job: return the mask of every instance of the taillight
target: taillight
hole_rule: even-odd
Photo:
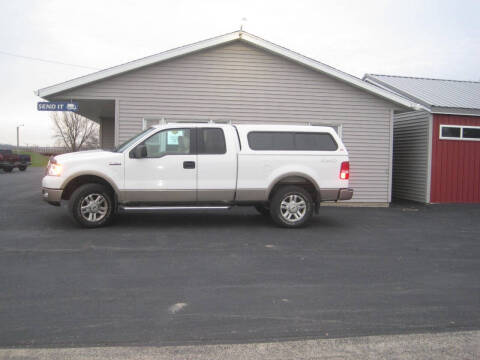
[[[340,179],[344,180],[348,180],[349,178],[349,163],[347,160],[346,162],[342,162],[341,165],[340,173],[339,175]]]

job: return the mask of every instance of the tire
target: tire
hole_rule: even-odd
[[[22,166],[24,165],[18,167],[20,171],[25,171],[27,168],[27,166]]]
[[[90,228],[96,228],[104,226],[111,222],[115,214],[113,197],[110,191],[103,185],[94,183],[92,184],[86,184],[79,187],[72,194],[69,201],[69,211],[74,220],[83,227]],[[82,207],[87,207],[91,206],[82,213]]]
[[[4,171],[8,173],[12,172],[13,168],[14,167],[9,167],[7,166],[3,168]]]
[[[266,216],[270,216],[270,211],[268,206],[263,204],[259,204],[254,206],[257,211],[262,215]]]
[[[278,189],[273,196],[270,203],[270,215],[276,224],[283,227],[294,228],[301,227],[307,224],[311,217],[312,217],[314,204],[311,195],[303,187],[293,186],[285,186]]]

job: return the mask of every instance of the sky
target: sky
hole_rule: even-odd
[[[50,145],[54,143],[52,123],[48,113],[36,111],[36,103],[42,100],[33,94],[35,90],[109,67],[239,29],[242,18],[246,18],[244,30],[358,77],[371,73],[480,81],[480,0],[437,1],[431,0],[357,1],[263,0],[180,0],[128,1],[86,0],[78,1],[60,0],[16,1],[0,0],[0,143],[16,144],[16,128],[20,123],[20,145]],[[59,62],[53,63],[13,56],[6,53]]]

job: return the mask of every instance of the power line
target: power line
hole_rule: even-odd
[[[58,61],[39,58],[26,56],[7,52],[0,50],[0,54],[15,57],[26,59],[30,60],[43,62],[57,64],[68,66],[78,67],[83,68],[94,70],[100,70],[97,68],[75,64],[67,63]]]

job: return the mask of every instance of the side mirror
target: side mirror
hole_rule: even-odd
[[[129,153],[130,158],[136,158],[138,159],[147,157],[147,149],[145,144],[138,144],[134,149],[130,151],[130,155]]]

